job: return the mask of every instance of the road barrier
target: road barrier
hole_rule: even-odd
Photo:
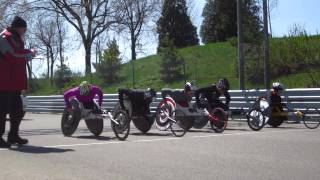
[[[304,109],[308,107],[320,108],[320,88],[310,88],[306,89],[288,89],[283,92],[282,97],[284,102],[288,104],[291,108],[296,109]],[[63,112],[65,105],[62,95],[56,95],[52,96],[28,96],[28,105],[27,112],[44,113],[59,113]],[[265,90],[230,90],[231,99],[230,108],[233,114],[242,114],[246,112],[252,105],[257,98],[263,96],[267,97],[268,92]],[[104,108],[105,108],[111,111],[118,102],[118,94],[105,94],[103,104]],[[157,106],[162,99],[159,92],[155,101],[151,105],[151,111],[154,113]],[[224,96],[220,99],[224,100]]]

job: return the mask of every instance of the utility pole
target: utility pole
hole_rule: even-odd
[[[243,45],[243,34],[242,17],[242,0],[237,0],[237,16],[238,34],[238,66],[239,80],[240,90],[244,90],[245,88],[245,84],[244,67],[244,62]]]
[[[269,41],[268,24],[268,13],[267,6],[268,8],[267,1],[268,0],[263,0],[263,12],[264,30],[264,81],[265,89],[269,90],[270,88],[270,71],[269,54]]]

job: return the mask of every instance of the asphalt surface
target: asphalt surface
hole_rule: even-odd
[[[311,130],[306,128],[301,124],[284,124],[279,128],[265,128],[258,132],[251,131],[245,123],[231,121],[224,133],[220,134],[215,133],[208,127],[198,130],[193,129],[181,138],[173,137],[169,131],[160,131],[154,128],[145,136],[133,127],[127,141],[118,141],[110,128],[110,123],[106,120],[104,133],[98,138],[93,137],[85,126],[83,120],[73,137],[68,138],[63,136],[60,129],[60,123],[61,115],[45,114],[27,114],[26,119],[22,122],[20,135],[30,140],[29,146],[14,147],[9,150],[0,148],[0,179],[8,180],[15,179],[41,180],[46,179],[72,179],[99,180],[103,179],[154,180],[225,179],[236,180],[241,179],[248,180],[265,179],[320,180],[320,129]]]

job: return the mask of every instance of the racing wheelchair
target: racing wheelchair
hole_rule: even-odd
[[[120,89],[118,90],[119,96],[119,102],[116,106],[114,113],[115,117],[116,117],[120,116],[118,115],[120,112],[122,118],[126,119],[126,125],[130,130],[130,122],[133,121],[133,123],[137,129],[143,133],[147,133],[151,128],[154,122],[154,115],[151,114],[150,109],[150,105],[152,102],[154,97],[156,97],[156,93],[155,90],[149,88],[147,89]]]
[[[122,118],[126,115],[121,112],[117,112],[116,114],[112,114],[111,112],[99,107],[96,101],[94,99],[94,109],[86,109],[83,104],[74,98],[70,102],[72,107],[71,111],[65,109],[62,115],[61,124],[62,133],[69,138],[75,132],[78,126],[81,119],[84,119],[87,127],[91,133],[95,136],[99,136],[103,131],[104,124],[103,121],[105,118],[111,120],[111,125],[114,132],[116,136],[119,140],[124,140],[128,137],[129,133],[128,123],[126,118]]]
[[[185,93],[183,91],[177,90],[164,89],[161,92],[163,100],[159,104],[157,109],[156,118],[157,125],[162,129],[166,129],[171,128],[174,135],[183,136],[186,131],[192,128],[200,129],[207,125],[210,120],[210,125],[213,130],[217,133],[222,133],[225,129],[227,125],[228,117],[227,113],[222,108],[218,107],[212,109],[208,107],[208,108],[198,108],[195,102],[192,103],[190,97]],[[203,105],[204,104],[208,104],[204,98],[200,98]],[[179,126],[173,127],[174,124],[178,124]],[[177,130],[180,127],[183,129]]]
[[[314,129],[320,127],[320,110],[316,108],[312,107],[307,107],[300,111],[296,111],[291,107],[283,103],[284,111],[282,111],[276,107],[270,107],[269,103],[266,98],[260,96],[255,102],[246,115],[247,117],[247,122],[249,126],[252,130],[257,131],[261,130],[267,123],[272,127],[278,127],[285,121],[289,122],[289,118],[299,118],[298,122],[301,120],[306,127],[310,129]]]

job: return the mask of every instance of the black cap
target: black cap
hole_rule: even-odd
[[[25,20],[18,16],[15,16],[13,22],[12,20],[11,27],[13,28],[17,28],[22,27],[26,28],[27,26],[27,24]]]

